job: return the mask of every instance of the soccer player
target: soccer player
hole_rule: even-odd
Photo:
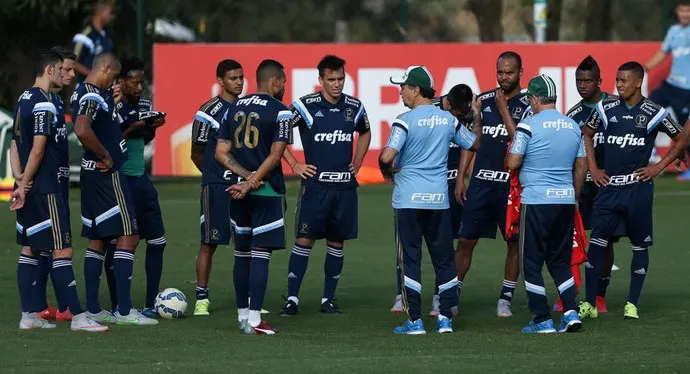
[[[163,266],[163,254],[166,244],[165,232],[157,192],[149,176],[145,174],[144,146],[154,139],[156,129],[165,123],[164,113],[153,111],[151,102],[142,95],[145,78],[143,62],[136,57],[122,60],[122,67],[117,81],[120,86],[123,99],[117,104],[116,109],[122,121],[121,125],[122,135],[126,141],[127,153],[127,159],[123,164],[121,170],[126,177],[133,200],[140,238],[146,239],[146,246],[145,268],[147,280],[145,302],[145,308],[141,313],[149,317],[157,315],[154,309],[154,302],[159,289]]]
[[[435,93],[432,74],[424,66],[410,66],[403,77],[391,78],[391,83],[400,84],[403,103],[412,110],[399,116],[393,123],[386,146],[379,157],[379,165],[385,180],[395,184],[392,201],[395,217],[396,243],[404,287],[403,302],[409,317],[402,325],[394,328],[395,334],[426,334],[421,316],[421,257],[422,237],[426,242],[436,273],[437,292],[440,298],[440,310],[436,331],[440,333],[453,333],[451,308],[457,304],[457,282],[452,245],[451,219],[448,198],[447,172],[448,142],[453,141],[464,149],[475,149],[479,147],[478,135],[481,130],[479,104],[475,98],[473,105],[476,120],[472,134],[452,114],[436,107],[431,103]]]
[[[129,325],[155,325],[159,321],[145,316],[132,306],[130,291],[133,273],[134,254],[139,237],[135,212],[127,181],[120,171],[127,156],[126,141],[122,138],[115,106],[122,100],[119,86],[111,87],[121,70],[120,62],[114,55],[107,53],[96,57],[91,71],[72,96],[72,106],[75,119],[74,130],[84,149],[80,174],[82,234],[88,241],[84,264],[84,272],[86,285],[87,309],[94,320]],[[99,300],[99,286],[106,247],[111,238],[116,238],[113,264],[117,295],[117,311],[113,314],[102,309]]]
[[[447,94],[434,99],[432,103],[439,108],[448,111],[460,121],[464,126],[469,128],[473,120],[472,116],[471,107],[473,96],[471,88],[464,84],[457,84]],[[449,147],[447,166],[448,171],[447,175],[447,179],[449,191],[449,203],[451,211],[451,225],[452,233],[454,238],[459,238],[459,231],[462,212],[462,205],[456,200],[454,192],[455,188],[459,162],[461,155],[461,149],[458,145],[451,141]],[[395,304],[391,309],[391,313],[399,313],[403,312],[401,271],[399,265],[397,267],[397,291]],[[440,313],[440,299],[438,293],[432,296],[432,306],[429,316],[435,319]],[[457,305],[452,308],[455,315],[457,312]],[[436,290],[440,286],[437,283]]]
[[[81,83],[90,72],[95,57],[102,53],[113,53],[113,44],[105,28],[114,20],[113,9],[114,5],[112,0],[96,0],[93,4],[91,20],[89,24],[81,33],[75,34],[72,40],[74,47],[74,52],[77,57],[77,61],[75,68],[77,74],[78,82]]]
[[[577,89],[582,99],[565,114],[571,118],[582,127],[587,119],[595,109],[596,104],[612,95],[601,91],[601,74],[598,64],[591,56],[587,56],[578,66],[575,73]],[[606,254],[605,261],[600,278],[599,294],[596,301],[597,310],[601,313],[607,312],[605,299],[606,291],[610,282],[614,258],[613,244],[615,236],[624,236],[621,227],[608,244]],[[591,230],[591,219],[594,200],[598,191],[598,187],[592,179],[591,175],[588,173],[580,195],[578,207],[586,230]],[[594,138],[594,157],[599,168],[603,168],[604,162],[603,129],[599,129]],[[558,305],[555,310],[562,311],[562,305]]]
[[[456,263],[461,290],[466,275],[470,268],[473,251],[480,238],[495,239],[497,226],[505,239],[505,227],[509,188],[509,174],[505,169],[504,161],[507,150],[507,145],[515,131],[515,122],[520,120],[528,111],[529,102],[525,94],[521,93],[520,80],[522,73],[522,59],[516,52],[506,51],[499,56],[496,64],[499,88],[480,94],[483,138],[481,147],[476,153],[470,186],[466,190],[464,176],[472,159],[472,153],[467,151],[462,153],[457,179],[455,193],[459,202],[464,205],[460,228],[460,237],[456,251]],[[512,317],[511,304],[519,274],[518,246],[516,237],[507,238],[507,251],[503,284],[497,304],[496,314],[500,317]]]
[[[219,244],[228,245],[231,237],[230,208],[230,195],[224,190],[230,185],[237,182],[237,177],[215,160],[217,136],[223,116],[238,98],[242,92],[244,83],[244,76],[242,66],[235,60],[223,60],[218,63],[216,71],[216,79],[222,90],[221,94],[204,103],[194,117],[192,139],[191,159],[202,174],[201,196],[200,200],[201,212],[200,222],[201,242],[196,262],[197,281],[196,286],[196,301],[194,315],[199,316],[209,315],[209,308],[210,304],[208,284],[212,265],[213,254]]]
[[[232,186],[233,201],[230,207],[235,246],[233,275],[238,311],[238,326],[247,334],[263,334],[272,335],[279,332],[261,320],[261,311],[267,285],[270,258],[273,251],[285,248],[284,208],[285,183],[280,162],[290,138],[290,121],[294,115],[281,102],[285,89],[286,78],[283,66],[275,60],[263,60],[257,68],[256,75],[258,89],[256,93],[244,97],[228,110],[221,123],[216,150],[216,160],[239,177],[237,185]]]
[[[288,271],[288,297],[280,315],[297,315],[300,289],[315,240],[326,239],[327,251],[324,267],[324,290],[320,304],[322,313],[338,314],[343,312],[334,302],[336,289],[344,263],[344,241],[356,238],[358,230],[357,195],[357,182],[355,177],[361,166],[369,147],[371,136],[367,114],[363,105],[358,99],[342,93],[345,80],[345,60],[333,55],[327,55],[318,63],[319,81],[323,90],[295,100],[292,105],[294,118],[291,125],[299,128],[305,155],[305,164],[299,164],[286,147],[285,159],[295,172],[303,178],[298,203],[296,221],[296,240],[290,256]],[[356,144],[356,151],[353,159],[353,145],[356,131],[359,135]]]
[[[527,92],[533,116],[523,120],[518,125],[510,151],[505,160],[509,170],[520,170],[519,178],[522,189],[519,233],[523,275],[528,298],[528,306],[534,315],[528,326],[522,329],[522,333],[553,333],[557,331],[551,318],[546,296],[542,268],[545,263],[557,286],[565,311],[558,332],[577,332],[582,324],[578,317],[574,280],[570,266],[573,244],[575,206],[585,179],[586,171],[585,150],[580,128],[572,119],[559,113],[555,108],[556,100],[556,86],[552,79],[544,74],[530,79]]]
[[[78,331],[103,332],[109,329],[95,322],[83,311],[78,296],[72,262],[71,234],[69,213],[65,207],[66,201],[62,194],[63,188],[62,183],[68,183],[68,176],[61,172],[61,160],[67,155],[62,155],[66,150],[66,126],[56,120],[56,109],[51,99],[52,86],[61,84],[62,56],[54,51],[41,51],[35,62],[36,79],[33,86],[24,92],[18,101],[15,113],[14,135],[23,174],[17,189],[13,192],[11,210],[22,210],[17,222],[22,225],[23,239],[30,248],[24,247],[19,258],[17,277],[23,314],[19,325],[20,329],[51,328],[56,327],[37,316],[37,301],[45,301],[45,294],[37,295],[34,285],[37,281],[38,252],[47,252],[53,254],[52,271],[55,285],[60,295],[67,303],[74,316],[71,323],[71,330]]]
[[[594,306],[599,292],[599,279],[604,261],[606,249],[619,224],[623,224],[632,247],[631,278],[628,299],[624,309],[624,318],[639,319],[637,306],[649,264],[648,248],[653,245],[652,219],[653,195],[653,179],[682,154],[688,143],[687,130],[682,128],[671,118],[666,110],[652,101],[642,96],[641,89],[645,71],[639,62],[629,61],[617,68],[616,85],[619,96],[605,99],[597,104],[596,109],[585,123],[584,134],[589,170],[594,181],[600,188],[593,205],[591,238],[587,257],[590,265],[586,270],[586,301],[580,305],[580,318],[596,318],[599,314]],[[657,164],[649,164],[649,159],[657,134],[661,131],[676,141],[668,153]],[[603,127],[604,151],[604,169],[598,168],[594,148],[594,136]]]
[[[675,10],[679,23],[669,27],[660,49],[650,59],[645,66],[646,71],[652,70],[659,66],[670,54],[672,59],[671,71],[666,80],[650,94],[650,99],[657,104],[664,108],[671,107],[679,124],[684,124],[688,118],[689,113],[690,91],[690,28],[690,1],[678,1]],[[690,180],[690,170],[679,175],[677,179],[685,181]],[[652,161],[657,162],[659,158],[654,147],[652,155]]]

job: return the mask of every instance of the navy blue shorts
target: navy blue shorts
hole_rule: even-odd
[[[65,200],[61,192],[27,196],[24,207],[17,212],[17,220],[18,244],[28,246],[37,251],[49,252],[55,249],[72,248],[71,232],[69,212],[65,206]]]
[[[675,86],[665,81],[651,93],[650,98],[653,102],[663,107],[672,107],[679,124],[684,124],[688,118],[688,106],[690,103],[690,90],[683,89]]]
[[[474,240],[483,238],[496,239],[497,227],[504,238],[505,235],[505,227],[509,190],[505,187],[491,187],[474,182],[469,185],[467,192],[467,199],[464,203],[460,227],[460,237],[465,239]],[[514,236],[508,241],[516,241],[518,237]]]
[[[541,270],[544,262],[551,268],[560,267],[569,269],[572,256],[575,204],[552,204],[536,205],[522,204],[520,213],[519,246],[521,272],[527,281],[541,275]]]
[[[621,234],[621,229],[630,240],[632,247],[645,248],[653,245],[653,182],[640,182],[624,187],[613,187],[609,186],[601,188],[595,199],[593,207],[591,238],[603,240],[607,242]]]
[[[232,235],[231,228],[230,214],[231,198],[229,193],[224,190],[229,186],[222,184],[210,184],[202,186],[200,203],[201,209],[200,225],[201,231],[201,243],[205,244],[216,245],[222,244],[226,245],[230,243],[230,239]]]
[[[233,230],[235,246],[236,250],[247,250],[253,248],[257,248],[277,250],[285,248],[286,238],[285,222],[284,217],[286,206],[284,197],[250,195],[240,200],[233,200],[230,206],[230,214]]]
[[[593,208],[594,200],[598,192],[599,187],[595,183],[591,182],[586,182],[581,192],[579,200],[579,212],[580,212],[585,230],[591,230],[591,220]]]
[[[460,231],[461,221],[463,209],[463,205],[457,202],[454,192],[455,184],[449,184],[449,191],[450,217],[451,221],[452,237],[456,239],[460,237]]]
[[[80,175],[81,205],[82,236],[90,240],[110,239],[123,236],[138,235],[138,230],[133,200],[130,193],[127,179],[118,171],[110,173],[102,173],[98,171],[83,171]]]
[[[163,238],[165,233],[160,206],[158,199],[158,194],[149,176],[144,175],[140,176],[126,176],[133,200],[140,237],[149,240],[154,240]]]
[[[299,194],[296,211],[296,238],[323,239],[340,242],[357,238],[358,232],[358,201],[356,188],[346,189],[338,189],[302,186]]]

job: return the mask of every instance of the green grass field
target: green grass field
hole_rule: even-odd
[[[154,371],[199,372],[405,372],[544,372],[548,370],[563,372],[677,372],[686,371],[690,340],[688,282],[687,207],[690,186],[664,177],[657,182],[655,205],[655,246],[651,252],[651,264],[640,305],[640,321],[622,320],[622,310],[627,294],[631,250],[625,239],[616,248],[616,262],[623,270],[615,272],[608,296],[610,313],[594,321],[587,320],[580,333],[543,336],[523,336],[519,330],[530,318],[522,285],[514,301],[514,318],[500,320],[494,313],[503,273],[504,242],[487,240],[479,243],[461,298],[460,317],[456,319],[454,335],[395,336],[391,329],[405,317],[389,313],[395,294],[395,260],[389,186],[367,186],[360,189],[360,239],[346,244],[345,267],[339,286],[338,301],[345,315],[323,315],[318,313],[323,281],[324,242],[316,244],[301,294],[300,316],[278,317],[286,289],[288,250],[274,253],[265,307],[272,312],[266,319],[283,332],[276,336],[246,336],[237,330],[232,281],[232,248],[222,246],[217,252],[210,284],[212,316],[162,321],[160,325],[148,327],[114,326],[109,334],[74,333],[63,322],[56,330],[18,331],[19,305],[16,282],[17,247],[14,242],[14,215],[4,208],[0,214],[0,244],[0,304],[6,316],[0,322],[0,372],[150,372]],[[199,236],[199,188],[196,182],[157,183],[167,230],[167,244],[162,287],[178,287],[188,296],[191,312],[194,301],[195,260]],[[142,252],[136,261],[133,291],[134,305],[143,305],[145,279]],[[434,274],[425,253],[423,312],[430,306]],[[80,291],[84,294],[82,269],[85,240],[75,239],[75,265]],[[289,184],[288,233],[293,233],[296,184]],[[72,214],[72,228],[76,238],[80,228],[79,214]],[[72,192],[72,212],[79,213],[78,189]],[[103,279],[100,299],[107,306],[107,288]],[[546,280],[552,302],[555,287]],[[436,325],[427,318],[428,332]]]

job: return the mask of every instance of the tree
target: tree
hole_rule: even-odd
[[[602,41],[609,40],[611,34],[612,22],[611,16],[612,12],[612,4],[611,0],[588,0],[586,5],[585,24],[585,41]]]
[[[475,15],[479,27],[480,39],[482,42],[503,41],[503,27],[502,22],[503,4],[503,0],[469,0],[467,4],[468,8]]]

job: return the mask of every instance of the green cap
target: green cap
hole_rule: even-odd
[[[403,76],[395,77],[390,77],[390,82],[397,85],[407,85],[419,87],[430,88],[434,88],[433,78],[431,74],[427,68],[423,66],[409,66]]]
[[[551,78],[546,75],[542,74],[533,78],[529,81],[527,92],[529,94],[536,97],[553,98],[557,96],[556,91],[556,86],[554,82]]]

